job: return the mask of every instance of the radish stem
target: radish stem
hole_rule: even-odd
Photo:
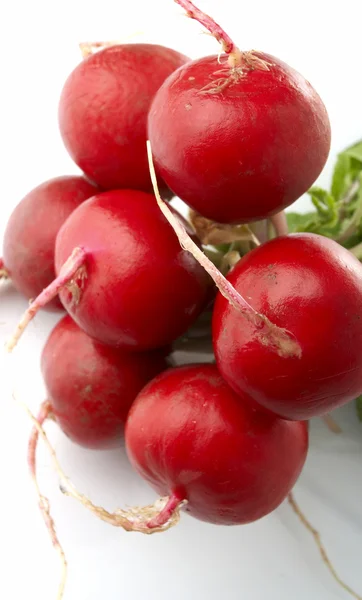
[[[351,587],[341,580],[335,569],[328,556],[321,540],[321,536],[319,532],[313,527],[304,514],[301,510],[296,501],[293,494],[290,492],[288,496],[288,501],[294,512],[297,515],[304,526],[312,535],[319,550],[322,559],[332,576],[339,585],[347,592],[353,597],[357,600],[362,600],[362,596],[358,595]]]
[[[207,257],[191,239],[182,225],[162,199],[159,192],[153,161],[150,142],[147,140],[147,149],[150,173],[156,199],[159,207],[165,217],[173,228],[179,240],[180,244],[186,251],[190,252],[199,263],[209,273],[219,290],[235,309],[239,311],[246,319],[254,325],[259,335],[259,339],[263,345],[271,347],[280,355],[288,358],[292,357],[301,358],[301,350],[300,346],[292,334],[270,322],[266,316],[259,313],[245,300]]]
[[[67,285],[71,284],[76,277],[78,271],[84,264],[86,257],[86,253],[84,249],[79,247],[74,249],[71,255],[62,267],[58,275],[49,286],[48,285],[30,305],[23,315],[18,325],[14,334],[6,344],[6,348],[8,352],[12,351],[26,328],[37,312],[57,296],[60,290]]]
[[[142,507],[133,507],[126,511],[119,509],[112,513],[99,506],[93,504],[89,498],[79,492],[61,468],[53,448],[43,427],[44,420],[43,415],[48,409],[45,402],[40,421],[34,416],[28,407],[22,405],[32,420],[34,427],[29,443],[28,461],[33,479],[36,483],[36,449],[39,436],[41,436],[52,459],[54,468],[59,477],[63,493],[77,500],[100,519],[114,526],[122,528],[127,531],[136,531],[145,534],[150,534],[165,531],[178,523],[180,516],[180,509],[186,501],[175,494],[165,498],[158,499],[155,504]],[[49,531],[54,531],[54,524],[51,520],[52,527]]]
[[[233,41],[223,29],[208,15],[204,13],[199,9],[189,0],[175,0],[176,3],[186,10],[187,16],[197,21],[205,27],[215,38],[221,45],[223,50],[228,56],[228,60],[230,67],[234,68],[241,64],[242,53],[236,46]]]
[[[322,417],[322,418],[324,422],[330,431],[336,434],[338,434],[342,433],[342,429],[339,425],[330,414],[328,414]]]
[[[39,502],[39,508],[50,535],[53,546],[58,553],[60,557],[62,568],[62,573],[57,596],[57,600],[61,600],[63,598],[67,575],[67,562],[65,554],[56,534],[55,524],[50,512],[50,507],[48,499],[41,493],[37,479],[36,470],[36,452],[39,433],[37,429],[33,427],[28,446],[28,464],[32,480],[35,486]],[[50,403],[47,401],[42,404],[36,420],[41,427],[46,419],[50,418],[51,410]],[[28,414],[31,414],[27,407],[23,405]]]
[[[0,262],[0,279],[8,279],[9,277],[9,273],[4,264],[4,261],[1,257]]]
[[[286,216],[284,211],[275,214],[270,217],[270,221],[273,226],[274,229],[277,237],[288,235],[289,231],[288,230],[288,225]]]

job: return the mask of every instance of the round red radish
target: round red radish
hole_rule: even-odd
[[[141,391],[131,409],[126,424],[126,448],[131,462],[140,475],[146,479],[159,494],[170,496],[171,502],[187,500],[186,510],[196,518],[216,524],[231,525],[252,522],[270,513],[284,500],[298,478],[306,458],[308,443],[307,425],[302,422],[288,422],[254,408],[247,395],[237,396],[225,382],[214,365],[199,364],[170,369],[155,378]]]
[[[266,343],[262,333],[250,320],[246,320],[221,294],[217,295],[213,317],[213,343],[218,366],[224,378],[237,393],[247,393],[261,405],[287,419],[305,419],[324,414],[362,394],[362,265],[351,253],[332,240],[313,234],[302,233],[275,239],[253,250],[239,261],[227,278],[237,291],[248,300],[251,306],[277,326],[284,328],[293,335],[300,348],[300,354],[291,356],[281,355]]]
[[[4,266],[17,290],[28,298],[34,298],[46,287],[51,283],[55,276],[54,261],[54,250],[56,236],[61,226],[74,209],[85,200],[99,192],[98,188],[81,176],[62,176],[49,180],[38,186],[25,196],[12,213],[6,227],[3,245],[3,260]],[[61,308],[61,302],[57,298],[48,306],[52,308]]]
[[[61,96],[59,108],[59,121],[62,138],[69,153],[78,166],[94,181],[105,189],[128,188],[152,191],[146,152],[146,129],[147,115],[152,98],[165,79],[176,69],[188,60],[185,56],[171,49],[159,45],[147,44],[126,44],[109,47],[93,54],[76,67],[66,82]]]
[[[194,258],[180,246],[173,230],[159,209],[154,196],[136,190],[120,190],[99,194],[83,204],[68,218],[57,236],[55,259],[58,274],[75,248],[81,248],[85,255],[82,266],[70,285],[60,290],[60,297],[66,309],[85,332],[104,343],[139,350],[165,346],[185,332],[201,312],[209,296],[210,279]]]
[[[43,375],[52,413],[64,433],[75,442],[88,448],[109,448],[118,446],[123,438],[125,421],[131,404],[144,385],[168,366],[162,351],[143,353],[129,353],[102,344],[89,337],[74,323],[70,317],[66,315],[56,326],[51,333],[43,350],[41,363]]]
[[[173,192],[204,217],[223,223],[241,223],[265,218],[290,205],[312,185],[324,167],[330,148],[330,124],[324,104],[312,86],[300,74],[276,57],[260,52],[241,52],[223,30],[209,17],[196,8],[189,0],[175,0],[187,10],[189,16],[201,22],[222,44],[226,54],[209,56],[189,62],[170,75],[158,91],[151,105],[148,121],[148,132],[158,172]]]

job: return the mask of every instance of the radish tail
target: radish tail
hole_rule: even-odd
[[[242,53],[236,46],[233,41],[223,29],[209,16],[196,7],[190,0],[176,0],[174,1],[186,11],[187,16],[197,21],[207,29],[221,45],[223,50],[229,57],[229,64],[231,68],[240,65]]]
[[[34,426],[32,430],[28,445],[28,463],[30,472],[38,497],[40,510],[44,521],[50,535],[53,546],[60,556],[62,571],[61,579],[58,590],[57,600],[62,600],[64,593],[67,575],[67,560],[63,549],[58,539],[53,518],[50,513],[50,505],[48,499],[41,493],[37,478],[36,469],[36,453],[39,435],[38,429]],[[45,400],[42,404],[36,420],[39,425],[43,426],[44,422],[51,416],[51,407],[49,402]],[[23,405],[26,411],[35,419],[28,409]]]
[[[288,235],[289,231],[288,230],[288,225],[286,216],[284,211],[282,211],[270,217],[270,221],[272,224],[275,231],[277,237]]]
[[[6,348],[8,352],[12,351],[26,328],[38,311],[55,298],[61,289],[70,284],[76,279],[77,273],[84,265],[86,257],[86,253],[84,249],[79,247],[74,249],[71,255],[62,267],[58,276],[50,285],[46,287],[30,305],[23,315],[17,326],[15,333],[7,343]],[[84,273],[78,274],[84,279]],[[79,294],[79,288],[77,290]]]
[[[322,419],[330,431],[336,434],[338,434],[342,433],[342,429],[340,426],[330,414],[328,414],[324,416],[323,415]]]
[[[176,493],[172,493],[169,497],[163,509],[159,513],[159,514],[149,520],[146,524],[149,529],[152,529],[162,527],[172,519],[175,512],[178,511],[180,503],[184,501]]]
[[[239,311],[247,320],[253,323],[259,335],[259,340],[265,345],[270,347],[274,350],[281,356],[288,358],[294,357],[299,359],[301,355],[301,348],[294,336],[289,332],[281,328],[270,322],[266,316],[259,313],[245,300],[192,240],[182,225],[162,199],[159,192],[157,182],[152,156],[150,142],[147,140],[147,148],[150,173],[155,195],[160,209],[174,230],[179,240],[180,244],[186,251],[190,252],[199,263],[209,273],[219,290],[235,309]]]
[[[0,259],[0,279],[8,279],[9,277],[9,273],[4,264],[4,261],[1,257]]]
[[[132,507],[128,510],[117,509],[114,513],[110,513],[102,507],[93,504],[89,498],[79,492],[61,468],[54,449],[50,443],[42,424],[31,412],[28,408],[24,406],[32,421],[37,434],[35,437],[34,431],[29,444],[30,450],[29,463],[33,474],[34,468],[34,451],[38,435],[42,438],[52,459],[54,468],[60,479],[61,489],[64,494],[73,498],[79,502],[100,519],[114,526],[122,528],[127,531],[135,531],[146,534],[150,534],[167,530],[178,523],[180,516],[180,509],[186,503],[185,499],[180,498],[177,494],[173,494],[169,497],[159,499],[152,505],[141,507]]]
[[[332,576],[339,585],[341,587],[353,597],[357,600],[362,600],[362,596],[358,594],[347,584],[340,578],[335,569],[328,556],[321,540],[321,536],[319,532],[314,528],[305,516],[298,505],[292,493],[288,494],[288,501],[294,512],[298,517],[304,526],[312,535],[319,550],[322,559]]]

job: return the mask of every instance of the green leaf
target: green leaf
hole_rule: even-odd
[[[356,400],[356,404],[357,414],[360,421],[362,422],[362,396],[359,396]]]
[[[320,219],[323,223],[328,223],[333,224],[338,220],[337,206],[334,197],[330,193],[323,189],[318,187],[312,187],[308,192],[315,207],[317,211],[318,215]]]
[[[312,212],[301,214],[293,212],[287,212],[286,215],[288,226],[290,232],[307,231],[310,223],[314,218],[316,214],[315,212]]]
[[[342,153],[338,156],[332,178],[331,193],[334,198],[337,201],[341,199],[345,193],[351,182],[351,157],[344,153]]]
[[[362,141],[360,141],[345,150],[344,153],[353,158],[362,164]]]

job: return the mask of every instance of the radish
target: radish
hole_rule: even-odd
[[[61,226],[74,209],[87,199],[99,192],[99,188],[81,176],[63,176],[48,180],[35,188],[22,199],[11,215],[6,228],[4,237],[2,266],[3,274],[9,276],[17,290],[29,299],[38,296],[43,289],[48,286],[55,277],[54,260],[54,249],[56,236]],[[61,303],[57,297],[49,304],[49,308],[62,308]]]
[[[308,422],[287,421],[255,407],[252,399],[246,394],[239,396],[224,381],[215,365],[195,364],[166,370],[146,385],[133,403],[126,422],[126,449],[133,466],[160,494],[168,494],[152,505],[125,510],[119,509],[112,513],[96,505],[76,488],[63,471],[42,426],[47,415],[43,407],[37,419],[27,410],[34,424],[29,446],[29,466],[39,499],[39,505],[54,546],[60,556],[63,570],[58,597],[62,597],[66,578],[67,564],[64,553],[57,536],[48,501],[40,492],[36,471],[36,446],[40,434],[48,449],[65,494],[77,500],[100,519],[125,530],[149,534],[165,531],[178,523],[181,507],[198,519],[220,525],[234,525],[252,522],[270,513],[287,497],[294,511],[313,536],[325,564],[338,584],[355,598],[361,600],[360,596],[341,580],[328,557],[318,532],[305,517],[295,500],[291,490],[303,467],[308,449]]]
[[[222,45],[224,54],[205,57],[187,63],[168,77],[155,96],[150,109],[148,121],[148,134],[152,147],[157,171],[172,191],[200,214],[217,222],[228,223],[241,223],[265,218],[288,206],[309,189],[324,167],[330,148],[330,124],[324,104],[312,86],[296,71],[274,56],[260,52],[241,52],[223,30],[209,17],[196,8],[189,0],[176,0],[187,12],[188,16],[202,23]]]
[[[213,344],[217,363],[224,378],[235,391],[248,394],[261,406],[284,418],[300,420],[324,415],[362,394],[362,265],[349,251],[330,239],[316,234],[295,234],[276,238],[254,249],[241,259],[226,278],[195,244],[159,194],[149,141],[148,143],[150,171],[158,205],[177,235],[181,246],[189,251],[211,276],[221,293],[217,294],[213,314]]]
[[[270,513],[283,501],[294,485],[305,462],[308,445],[307,425],[302,422],[288,422],[254,409],[247,394],[237,396],[223,380],[215,365],[198,364],[170,369],[157,377],[141,391],[131,409],[126,424],[126,449],[133,466],[162,496],[169,495],[169,500],[162,512],[151,520],[147,527],[163,526],[180,503],[187,501],[186,510],[196,518],[216,524],[232,525],[252,522]]]
[[[42,372],[47,392],[48,408],[58,424],[66,435],[75,442],[88,448],[102,449],[119,446],[123,438],[124,426],[130,406],[145,384],[168,366],[162,350],[145,353],[129,353],[107,346],[95,341],[84,333],[67,314],[56,326],[51,333],[42,352]]]
[[[165,79],[176,69],[188,60],[185,56],[169,48],[151,44],[124,44],[105,48],[87,58],[75,68],[66,82],[62,92],[59,107],[59,126],[64,143],[69,153],[78,166],[94,181],[104,189],[129,188],[148,191],[152,189],[149,174],[145,147],[147,115],[152,98]]]
[[[161,347],[169,344],[187,330],[199,315],[210,297],[210,279],[194,258],[180,248],[176,235],[159,210],[154,196],[141,191],[129,190],[117,190],[96,195],[78,207],[70,216],[59,231],[56,242],[55,263],[58,276],[29,307],[19,325],[15,335],[8,345],[9,351],[13,348],[22,332],[35,313],[59,292],[62,303],[77,323],[87,334],[104,343],[129,349],[140,350]],[[176,221],[183,218],[178,215]]]
[[[246,322],[222,295],[218,293],[213,314],[213,343],[218,366],[226,380],[237,393],[248,393],[261,405],[287,419],[306,419],[324,414],[362,394],[362,265],[351,253],[330,239],[314,234],[294,234],[273,240],[253,250],[241,259],[227,278],[238,293],[246,295],[251,305],[277,325],[284,327],[294,335],[301,348],[301,357],[280,357],[256,337],[257,329],[250,323]]]

